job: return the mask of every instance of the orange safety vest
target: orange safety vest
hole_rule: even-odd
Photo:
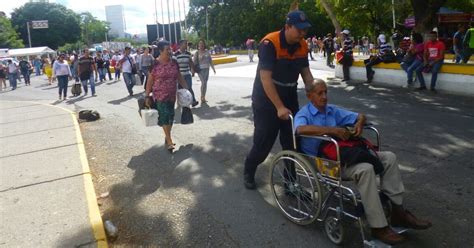
[[[282,31],[278,31],[267,34],[261,41],[262,43],[263,41],[268,40],[274,44],[276,51],[276,55],[277,59],[283,59],[294,60],[300,58],[307,58],[308,54],[308,47],[307,43],[305,39],[301,39],[300,43],[300,47],[292,54],[289,54],[288,49],[284,48],[281,47],[280,40],[280,32]]]

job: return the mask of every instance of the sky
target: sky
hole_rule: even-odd
[[[154,24],[156,19],[155,14],[155,0],[49,0],[49,2],[61,4],[78,13],[86,11],[90,12],[94,16],[98,19],[105,21],[105,6],[112,5],[124,5],[124,10],[127,33],[135,34],[146,33],[146,24]],[[189,0],[156,0],[158,15],[158,20],[160,23],[168,23],[167,7],[167,2],[170,2],[170,21],[174,23],[174,19],[172,10],[174,1],[175,11],[175,17],[177,22],[179,20],[178,1],[181,6],[181,20],[184,20],[183,3],[185,2],[187,12],[189,8]],[[2,0],[1,6],[0,10],[5,12],[10,18],[10,13],[16,8],[20,7],[30,0],[18,0],[10,1]],[[161,7],[161,3],[163,3],[164,15],[164,22],[162,20]]]

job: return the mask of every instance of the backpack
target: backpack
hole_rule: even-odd
[[[365,162],[373,165],[376,174],[380,174],[384,169],[383,165],[378,157],[375,147],[370,141],[364,138],[360,137],[352,137],[351,139],[345,140],[336,139],[339,147],[339,151],[341,166],[349,167],[356,164]],[[319,156],[329,159],[334,161],[337,160],[337,153],[335,147],[335,143],[325,141],[320,144],[318,152]]]
[[[81,110],[78,115],[80,120],[93,121],[100,119],[100,115],[97,111],[91,110]]]

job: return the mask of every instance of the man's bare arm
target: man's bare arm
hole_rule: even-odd
[[[272,72],[268,70],[260,70],[260,79],[261,79],[264,90],[267,96],[271,101],[275,107],[278,113],[277,113],[279,118],[285,120],[289,119],[289,114],[291,114],[290,110],[286,108],[278,94],[275,86],[272,80]]]

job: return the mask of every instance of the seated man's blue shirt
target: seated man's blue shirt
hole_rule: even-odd
[[[333,127],[341,127],[355,124],[357,120],[358,113],[352,112],[341,108],[334,105],[326,105],[326,113],[320,112],[312,103],[308,103],[299,110],[295,117],[295,123],[294,123],[296,130],[299,126],[312,125],[316,126]],[[300,147],[302,152],[308,155],[317,156],[317,152],[321,141],[317,139],[312,138],[308,138],[302,137],[300,143]]]

